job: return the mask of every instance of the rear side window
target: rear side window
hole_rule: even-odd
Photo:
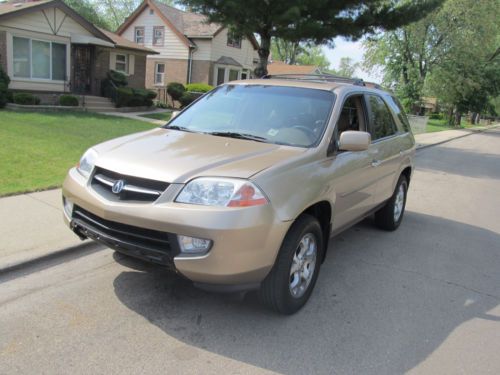
[[[387,98],[387,102],[399,121],[401,126],[404,130],[407,133],[410,129],[410,125],[407,117],[405,113],[403,108],[398,99],[392,96],[388,96]]]
[[[370,124],[370,132],[373,140],[379,139],[393,135],[397,133],[397,128],[391,113],[385,102],[378,96],[372,95],[367,95],[369,104]]]

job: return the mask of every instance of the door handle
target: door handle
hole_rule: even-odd
[[[372,164],[371,162],[372,167],[378,167],[382,162],[379,160],[372,160]]]

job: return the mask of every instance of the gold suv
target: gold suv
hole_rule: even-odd
[[[415,144],[407,119],[398,101],[392,94],[358,80],[348,80],[325,75],[290,76],[285,75],[256,80],[235,81],[218,87],[200,98],[160,128],[115,139],[92,147],[83,155],[78,165],[69,171],[63,187],[64,220],[77,235],[97,241],[121,253],[169,267],[203,289],[222,292],[258,289],[263,303],[279,312],[290,314],[301,308],[311,295],[331,237],[374,212],[377,226],[394,231],[402,221],[408,187],[412,173]]]

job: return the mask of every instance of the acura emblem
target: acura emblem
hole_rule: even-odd
[[[123,180],[119,180],[115,181],[112,187],[112,192],[116,194],[120,194],[123,189],[125,184],[125,181]]]

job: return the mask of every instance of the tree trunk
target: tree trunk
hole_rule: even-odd
[[[254,72],[255,76],[259,78],[264,76],[268,74],[267,68],[268,60],[270,53],[271,40],[271,36],[266,34],[260,34],[260,47],[258,50],[259,59],[259,63]]]
[[[454,107],[452,106],[450,106],[448,113],[448,125],[450,126],[454,125],[454,116],[453,118],[454,111]]]
[[[461,119],[462,115],[460,111],[458,111],[458,108],[455,113],[454,126],[456,127],[460,127],[461,123]]]

